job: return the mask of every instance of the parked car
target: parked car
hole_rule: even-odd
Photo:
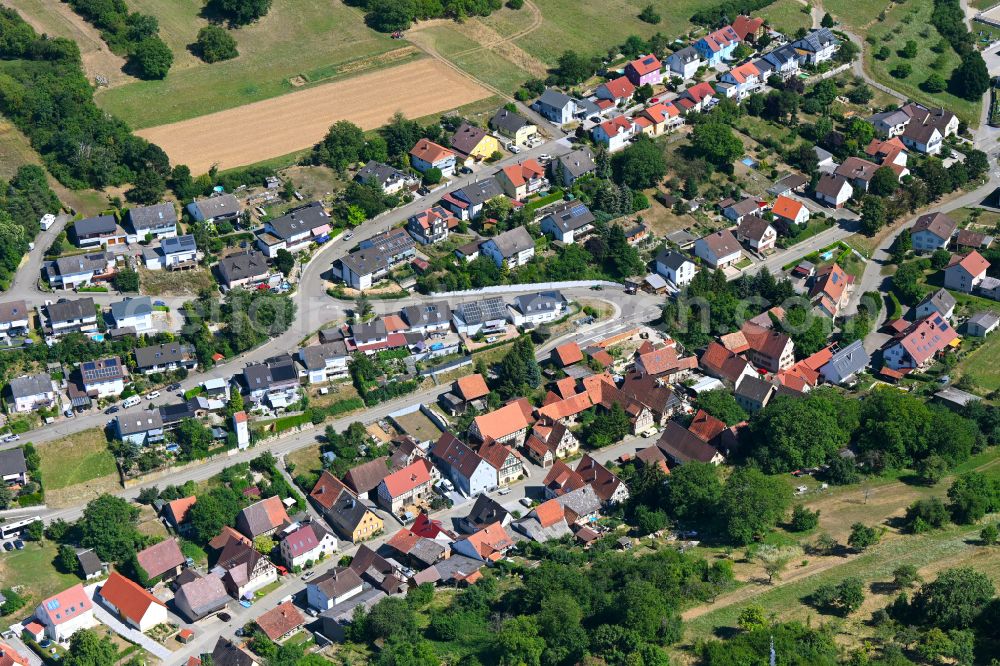
[[[152,391],[145,396],[147,400],[153,400],[161,396],[159,391]]]
[[[4,443],[5,442],[11,442],[16,441],[20,439],[19,435],[15,433],[12,433],[7,435],[3,438]]]
[[[178,391],[181,387],[182,386],[178,383],[173,383],[166,387],[166,390],[173,392],[174,391]]]
[[[19,539],[14,541],[14,547],[18,550],[23,550],[25,547],[24,541]]]
[[[519,500],[519,503],[526,507],[530,508],[532,505],[532,501],[529,497],[524,497]]]
[[[509,494],[511,491],[510,487],[505,486],[498,489],[498,494],[502,496]]]
[[[4,550],[8,551],[9,552],[15,549],[11,542],[4,542],[3,546]]]
[[[230,614],[223,612],[219,612],[218,615],[219,619],[223,621],[228,623],[232,619]]]
[[[242,607],[246,608],[250,608],[252,606],[252,602],[248,600],[244,599],[243,599],[239,602]]]
[[[353,232],[348,232],[343,235],[343,238],[345,241],[350,239],[353,238],[354,234]]]
[[[119,407],[115,406],[112,406],[107,409],[106,409],[104,413],[109,415],[117,413],[119,411]]]

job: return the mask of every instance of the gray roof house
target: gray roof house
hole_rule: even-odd
[[[575,243],[582,235],[593,228],[595,217],[586,205],[578,201],[570,201],[558,205],[552,209],[541,219],[541,230],[552,235],[558,241],[569,244]]]
[[[240,204],[233,194],[222,194],[204,199],[194,201],[187,206],[188,210],[192,218],[196,221],[218,221],[231,219],[237,217],[240,212]]]
[[[517,296],[510,308],[512,314],[511,318],[514,324],[520,326],[526,324],[537,324],[558,319],[567,309],[567,300],[559,291],[547,291]]]
[[[114,273],[115,258],[110,252],[95,252],[86,254],[62,257],[44,264],[44,274],[51,287],[67,289],[90,285],[97,277],[107,277]]]
[[[426,332],[440,330],[446,330],[450,327],[451,315],[451,309],[448,301],[437,301],[429,303],[409,306],[402,309],[401,314],[412,331]]]
[[[0,480],[6,485],[24,485],[27,481],[27,467],[23,449],[19,448],[13,448],[0,451]]]
[[[995,330],[1000,326],[1000,315],[996,312],[991,310],[977,313],[971,316],[966,323],[966,334],[977,337],[984,337]]]
[[[125,232],[118,225],[116,219],[113,215],[102,215],[78,220],[73,225],[73,235],[78,246],[83,247],[98,245],[108,241],[114,244],[119,237],[124,241],[126,236]]]
[[[915,319],[922,319],[934,313],[939,314],[948,320],[953,315],[956,304],[956,299],[950,292],[942,288],[929,294],[920,301],[916,307],[916,314]]]
[[[419,185],[420,179],[412,174],[401,171],[389,165],[375,161],[370,161],[355,175],[355,180],[363,184],[373,184],[387,194],[393,194],[403,189]]]
[[[558,164],[562,172],[562,185],[568,186],[572,184],[576,179],[595,172],[596,166],[591,149],[587,148],[580,148],[559,157],[558,157],[552,168],[556,170],[555,164]]]
[[[129,210],[127,216],[128,224],[134,236],[130,236],[130,242],[134,242],[148,235],[159,238],[176,236],[177,213],[172,202],[162,202],[151,206],[138,206]]]
[[[48,373],[41,373],[18,377],[11,379],[8,386],[8,395],[13,404],[8,406],[16,412],[29,412],[41,407],[53,404],[55,396],[51,378]]]
[[[162,441],[164,436],[164,425],[160,411],[156,409],[140,409],[118,415],[114,422],[114,428],[117,439],[139,445]]]
[[[826,364],[820,368],[821,377],[829,383],[842,384],[852,381],[856,375],[869,365],[870,357],[864,348],[862,340],[856,340],[846,347],[836,352]]]
[[[152,301],[149,296],[132,297],[111,303],[110,312],[116,328],[132,327],[137,331],[148,330],[151,326],[151,317],[153,312]]]
[[[262,253],[255,250],[250,250],[246,252],[228,256],[219,261],[218,268],[219,274],[227,288],[233,288],[265,279],[270,274],[266,258]]]
[[[80,570],[86,580],[98,577],[107,571],[107,564],[100,559],[92,549],[78,551],[76,555]]]
[[[518,227],[486,240],[481,247],[481,252],[492,258],[500,268],[505,264],[512,268],[525,264],[534,256],[535,250],[534,240],[525,227]]]
[[[182,367],[190,369],[197,365],[197,360],[193,347],[177,341],[134,349],[137,370],[144,373],[161,372]]]
[[[576,111],[577,105],[574,99],[556,90],[548,88],[531,107],[537,111],[548,120],[558,125],[566,124],[571,121]]]
[[[526,128],[530,128],[534,126],[529,120],[517,113],[508,110],[507,108],[501,107],[490,120],[490,126],[499,133],[512,138],[516,138],[519,132]]]
[[[226,607],[230,598],[221,579],[215,575],[209,574],[183,584],[178,589],[175,595],[175,605],[187,619],[194,621]]]

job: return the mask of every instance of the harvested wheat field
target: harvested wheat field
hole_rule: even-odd
[[[411,63],[291,93],[275,98],[179,122],[141,130],[136,133],[164,148],[174,164],[187,164],[195,174],[206,173],[214,163],[224,169],[250,164],[304,149],[318,142],[335,121],[348,120],[367,130],[384,125],[396,111],[401,111],[409,118],[417,118],[457,108],[491,95],[489,91],[443,64],[429,58]]]

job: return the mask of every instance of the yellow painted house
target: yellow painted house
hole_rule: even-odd
[[[463,122],[451,139],[451,146],[465,163],[486,159],[495,152],[499,152],[501,147],[497,138],[491,135],[481,128]]]
[[[322,512],[327,521],[341,537],[357,543],[367,540],[382,532],[384,528],[384,522],[379,516],[367,508],[364,503],[339,480],[334,477],[327,471],[323,471],[310,494],[310,499]]]

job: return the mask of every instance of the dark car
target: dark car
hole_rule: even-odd
[[[168,391],[176,391],[180,389],[181,385],[178,383],[174,383],[166,387],[167,392]]]
[[[14,545],[10,542],[6,542],[3,544],[3,548],[8,552],[14,550]]]
[[[230,614],[223,612],[219,612],[218,615],[219,619],[223,621],[224,622],[230,622],[232,618]]]
[[[119,411],[119,407],[117,406],[112,406],[107,409],[106,409],[104,413],[109,415],[117,413]]]
[[[13,544],[15,548],[19,550],[23,550],[25,547],[23,540],[17,539],[19,540],[15,540]]]

